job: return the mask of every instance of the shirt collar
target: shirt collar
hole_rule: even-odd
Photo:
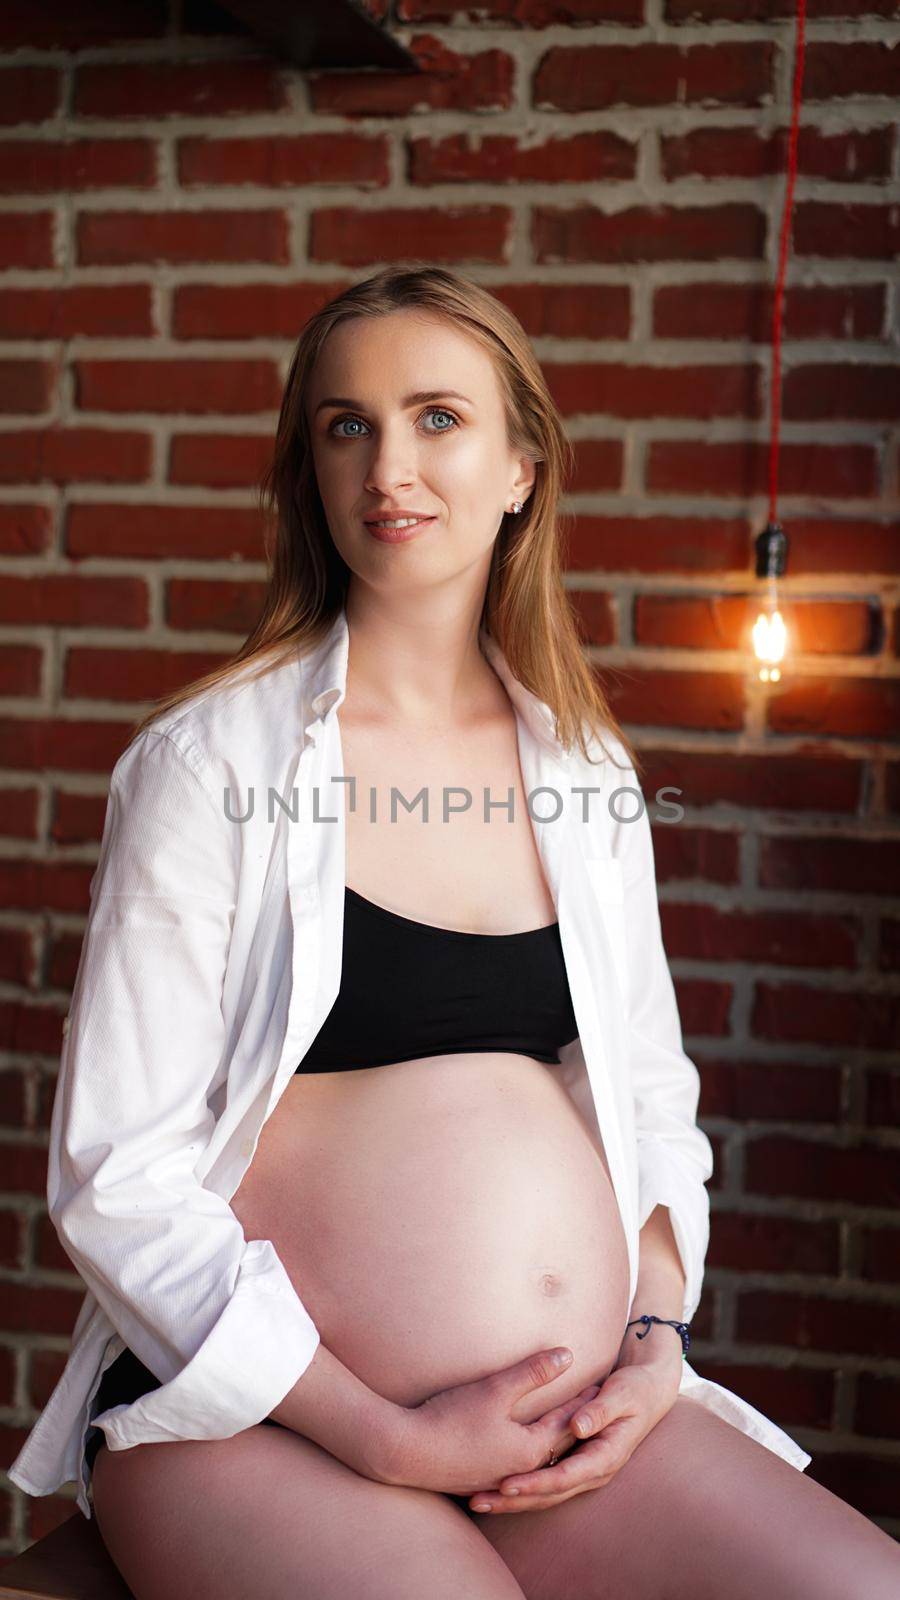
[[[349,651],[349,628],[345,608],[341,606],[324,638],[307,659],[307,683],[311,706],[317,720],[330,716],[343,701],[346,691]],[[479,643],[486,658],[506,689],[512,703],[531,733],[559,759],[567,759],[569,754],[556,735],[553,711],[515,677],[497,641],[482,627],[479,633]]]

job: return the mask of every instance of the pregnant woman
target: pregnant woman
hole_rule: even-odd
[[[662,1600],[896,1596],[900,1555],[886,1534],[801,1472],[811,1457],[745,1400],[695,1374],[685,1360],[707,1244],[711,1148],[696,1124],[697,1072],[685,1055],[661,941],[648,820],[631,752],[584,660],[561,581],[556,512],[568,447],[521,326],[487,291],[451,273],[429,268],[383,272],[331,302],[306,325],[289,375],[270,483],[279,529],[264,618],[234,663],[158,705],[116,767],[54,1106],[48,1189],[51,1217],[88,1287],[66,1372],[11,1472],[29,1493],[49,1493],[70,1475],[136,1600],[332,1600],[459,1600]]]

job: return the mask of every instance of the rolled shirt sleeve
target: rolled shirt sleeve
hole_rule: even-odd
[[[320,1337],[270,1240],[248,1240],[228,1202],[198,1181],[194,1171],[215,1125],[207,1097],[225,1067],[222,992],[235,906],[239,845],[190,758],[169,735],[148,729],[132,742],[113,770],[98,865],[91,884],[91,902],[63,1047],[51,1125],[47,1193],[50,1217],[71,1260],[122,1338],[164,1386],[138,1402],[154,1420],[157,1438],[227,1437],[263,1419],[288,1393],[314,1356]],[[106,1435],[113,1448],[127,1445],[112,1421]]]
[[[667,1207],[686,1279],[682,1320],[690,1321],[699,1303],[709,1236],[709,1196],[705,1186],[714,1171],[711,1144],[696,1122],[700,1085],[698,1069],[683,1050],[681,1026],[675,993],[662,938],[651,828],[646,803],[637,804],[641,789],[630,762],[614,784],[629,791],[615,800],[617,815],[636,819],[616,821],[614,851],[622,863],[627,947],[628,993],[626,997],[631,1080],[637,1140],[639,1229],[659,1204]]]

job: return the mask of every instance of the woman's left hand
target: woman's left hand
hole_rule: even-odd
[[[616,1367],[605,1379],[594,1398],[571,1419],[570,1426],[578,1442],[572,1451],[553,1465],[501,1479],[497,1491],[477,1492],[468,1499],[473,1511],[512,1512],[546,1509],[584,1492],[606,1485],[628,1460],[636,1448],[674,1404],[681,1381],[680,1351],[678,1362],[646,1360]],[[588,1418],[586,1433],[576,1432],[575,1424],[580,1418]]]

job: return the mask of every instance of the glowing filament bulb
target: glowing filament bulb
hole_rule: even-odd
[[[759,677],[761,682],[777,682],[781,675],[779,663],[784,659],[787,642],[787,631],[780,609],[760,611],[752,629],[752,638],[755,655],[760,663]]]

